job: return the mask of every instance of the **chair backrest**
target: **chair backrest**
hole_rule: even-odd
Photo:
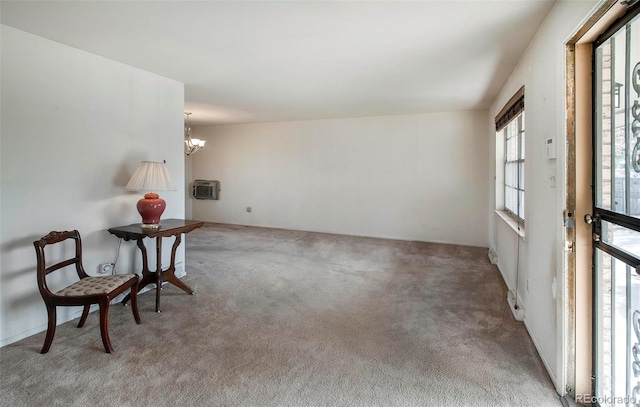
[[[46,277],[49,273],[74,264],[76,271],[80,279],[88,277],[82,266],[82,246],[80,234],[76,229],[72,231],[53,231],[43,237],[39,240],[33,242],[36,251],[37,259],[37,279],[39,290],[43,296],[51,296],[53,295],[47,286]],[[74,257],[63,260],[47,267],[45,256],[45,246],[63,242],[68,239],[73,239],[75,242],[75,253]]]

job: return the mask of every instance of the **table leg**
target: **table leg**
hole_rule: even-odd
[[[177,249],[181,243],[181,234],[176,234],[174,242],[172,246],[170,267],[166,270],[162,272],[162,237],[156,237],[156,272],[151,272],[148,265],[148,254],[144,243],[143,238],[137,239],[137,246],[140,248],[142,256],[142,278],[138,286],[138,292],[150,284],[156,284],[156,312],[160,313],[160,299],[162,282],[166,281],[181,289],[189,294],[193,295],[195,291],[175,276],[175,267],[176,253]],[[123,299],[122,303],[125,304],[130,300],[130,293]]]
[[[157,262],[156,269],[156,285],[157,283],[156,290],[156,312],[160,314],[160,295],[163,277],[162,266],[162,237],[156,237],[156,264]]]
[[[175,265],[176,251],[179,246],[181,242],[181,234],[177,234],[172,248],[171,257],[171,264],[169,268],[164,272],[164,280],[172,284],[186,292],[192,295],[194,294],[194,291],[187,285],[175,276]]]
[[[137,245],[141,251],[142,259],[142,278],[139,283],[138,288],[138,292],[139,292],[148,285],[156,283],[156,278],[155,273],[150,272],[148,265],[148,256],[145,244],[142,238],[136,240]],[[130,298],[130,294],[127,294],[121,303],[126,304]]]

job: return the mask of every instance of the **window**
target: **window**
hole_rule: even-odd
[[[524,87],[514,96],[496,118],[497,141],[502,139],[504,148],[503,163],[503,185],[497,187],[503,188],[503,209],[520,223],[524,223],[525,218],[524,209],[524,197],[525,191],[524,174],[525,152],[525,124],[524,101]]]

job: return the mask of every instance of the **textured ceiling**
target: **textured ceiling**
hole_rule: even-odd
[[[228,1],[3,1],[0,10],[0,21],[9,26],[185,83],[185,110],[192,111],[193,124],[256,122],[401,114],[487,108],[518,61],[554,2],[542,0],[392,1]]]

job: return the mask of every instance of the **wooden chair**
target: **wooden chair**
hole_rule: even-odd
[[[78,329],[85,324],[91,304],[98,304],[100,315],[100,328],[103,345],[107,353],[112,353],[113,349],[108,334],[108,309],[111,300],[129,288],[131,292],[131,303],[133,315],[137,324],[141,323],[137,305],[137,296],[139,277],[135,274],[120,274],[94,277],[86,274],[82,264],[82,246],[79,232],[76,230],[59,232],[53,231],[33,243],[37,254],[37,283],[48,312],[48,327],[44,345],[41,351],[42,355],[48,352],[52,343],[56,328],[56,306],[84,306],[83,312],[78,325]],[[75,257],[57,263],[47,267],[45,259],[45,246],[63,242],[68,239],[75,239]],[[47,275],[54,271],[74,265],[80,280],[61,290],[54,293],[50,291],[47,285]]]

